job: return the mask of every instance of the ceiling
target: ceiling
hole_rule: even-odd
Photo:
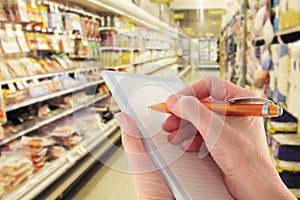
[[[203,6],[203,9],[217,9],[224,8],[224,0],[173,0],[170,4],[170,8],[174,10],[186,10],[201,9]]]
[[[216,15],[212,14],[212,10],[220,10],[224,9],[224,0],[173,0],[170,4],[170,8],[176,12],[174,13],[184,13],[185,17],[180,22],[182,28],[188,27],[194,31],[193,37],[199,38],[204,36],[213,34],[214,36],[218,36],[221,29],[222,14]]]

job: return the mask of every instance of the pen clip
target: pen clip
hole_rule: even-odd
[[[233,98],[228,100],[229,103],[232,104],[259,104],[270,105],[274,105],[274,102],[268,99],[252,97],[239,97],[237,98]]]

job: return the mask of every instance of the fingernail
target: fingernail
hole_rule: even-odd
[[[123,118],[120,113],[116,113],[114,116],[115,119],[119,126],[122,126],[123,122]]]
[[[167,100],[167,104],[168,108],[170,108],[175,107],[173,106],[177,103],[178,99],[178,96],[174,95],[171,95]]]

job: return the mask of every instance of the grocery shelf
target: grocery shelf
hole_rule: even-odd
[[[143,65],[149,63],[160,61],[166,59],[173,58],[177,58],[174,56],[165,56],[167,57],[158,58],[147,61],[138,62],[130,64],[131,66],[134,65],[132,66]]]
[[[101,27],[100,26],[99,31],[110,31],[110,30],[114,31],[118,31],[119,29],[115,27]]]
[[[52,94],[50,94],[36,98],[24,101],[24,102],[19,103],[12,105],[6,107],[5,111],[7,112],[18,109],[19,108],[23,107],[36,103],[40,102],[57,97],[70,93],[78,91],[91,86],[100,84],[105,82],[102,80],[98,80],[100,81],[96,81],[79,86],[69,89],[58,92],[56,92]]]
[[[271,157],[273,164],[276,168],[278,172],[285,171],[300,172],[300,162],[285,161],[274,158],[273,154],[271,154]]]
[[[287,34],[298,32],[300,32],[300,25],[298,26],[292,27],[287,29],[281,30],[280,30],[277,32],[276,33],[277,36],[281,36]]]
[[[89,67],[75,68],[63,71],[56,72],[50,73],[40,74],[31,76],[21,77],[14,78],[6,80],[4,80],[0,81],[0,85],[3,85],[15,82],[24,81],[26,81],[36,79],[48,78],[50,77],[63,75],[64,74],[77,73],[91,70],[102,69],[102,67],[96,66],[91,66],[93,67]]]
[[[178,77],[181,78],[190,70],[192,69],[192,65],[190,65],[181,72],[180,73]]]
[[[37,123],[33,126],[30,126],[30,128],[25,129],[6,138],[2,140],[0,140],[0,146],[5,144],[13,140],[23,136],[33,131],[59,119],[69,115],[86,107],[104,99],[110,96],[110,94],[107,94],[97,97],[90,101],[73,108],[65,109],[57,114],[51,117],[45,117],[47,118]]]
[[[89,153],[89,150],[93,149],[100,144],[106,141],[110,136],[118,127],[112,119],[111,121],[107,123],[105,128],[94,132],[88,137],[84,139],[81,143],[69,150],[64,153],[64,155],[45,166],[41,171],[35,174],[26,182],[15,190],[5,196],[4,199],[32,199],[36,197],[40,193],[49,186],[56,180],[69,170],[72,167],[81,159]],[[89,138],[93,138],[92,142],[86,142]]]
[[[175,62],[173,61],[167,64],[162,65],[164,66],[160,66],[154,69],[149,71],[149,72],[144,73],[145,75],[149,75],[154,73],[162,69],[177,63],[175,60]]]
[[[140,48],[124,47],[100,47],[100,51],[125,51],[123,52],[129,51],[133,52],[134,51],[146,51],[150,50],[155,51],[172,51],[170,50],[174,51],[175,50],[171,48],[167,48],[153,47],[148,47]]]

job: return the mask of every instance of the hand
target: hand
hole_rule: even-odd
[[[147,200],[154,199],[162,200],[174,199],[174,198],[163,178],[159,171],[157,170],[152,161],[148,156],[148,155],[143,144],[139,130],[135,121],[125,113],[119,113],[114,116],[121,128],[122,134],[122,143],[126,153],[129,164],[130,169],[132,173],[133,181],[136,189],[137,199],[143,199]]]
[[[169,141],[174,144],[181,144],[186,151],[200,151],[205,155],[204,149],[208,149],[211,155],[224,174],[224,180],[229,191],[237,199],[295,199],[282,182],[278,174],[273,166],[269,155],[262,118],[252,117],[227,117],[216,114],[205,107],[201,102],[218,102],[227,103],[229,99],[236,97],[257,96],[252,92],[238,87],[228,82],[215,78],[207,78],[196,83],[180,91],[177,95],[173,95],[168,98],[167,103],[168,107],[174,115],[171,115],[165,122],[163,126],[164,130],[170,133],[168,137]],[[204,139],[206,145],[201,145]]]

